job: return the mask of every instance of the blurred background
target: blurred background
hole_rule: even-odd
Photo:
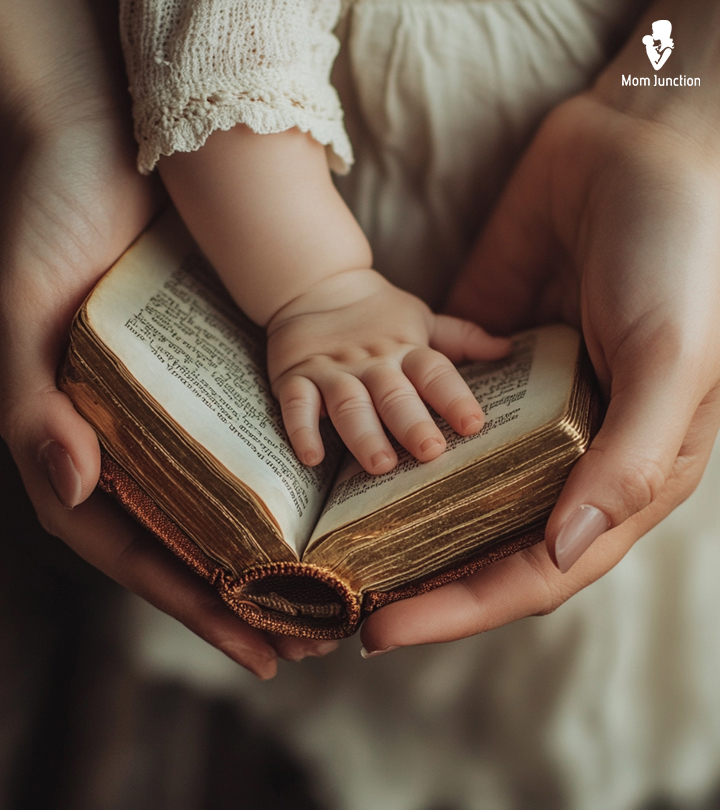
[[[282,665],[277,681],[263,685],[176,623],[117,587],[40,528],[5,446],[0,447],[0,486],[3,519],[0,573],[0,810],[9,810],[305,810],[385,809],[456,810],[479,807],[526,810],[634,807],[638,810],[714,810],[720,807],[720,792],[701,780],[682,797],[660,777],[632,786],[634,770],[644,770],[620,745],[620,765],[607,768],[608,778],[627,784],[580,791],[577,804],[568,788],[583,770],[568,752],[558,760],[568,771],[560,780],[551,733],[582,749],[575,719],[553,733],[548,718],[563,711],[553,701],[553,685],[575,666],[562,652],[566,637],[578,633],[565,618],[556,642],[547,634],[532,693],[523,693],[523,681],[497,677],[499,662],[506,655],[507,671],[516,671],[523,657],[537,668],[529,620],[486,636],[481,658],[476,640],[466,640],[444,648],[445,658],[430,659],[427,650],[403,651],[401,658],[361,662],[358,639],[347,640],[337,657]],[[665,707],[668,721],[658,725],[658,734],[677,733],[679,747],[683,737],[681,700]],[[696,762],[720,762],[710,731],[705,749],[695,740],[688,756]],[[618,741],[632,748],[633,710],[617,724]],[[455,706],[464,687],[487,698]],[[407,686],[404,698],[392,686],[393,676]],[[677,653],[673,648],[658,659],[670,662]],[[720,669],[708,689],[718,691]],[[515,694],[523,712],[511,711]],[[592,721],[602,734],[604,719]]]
[[[0,568],[0,809],[5,810],[166,810],[230,810],[324,810],[306,770],[273,735],[249,718],[238,701],[223,694],[223,690],[201,689],[182,679],[145,672],[133,646],[136,611],[150,610],[41,529],[4,443],[0,449],[0,488],[3,520]],[[220,663],[229,671],[239,669],[229,661]],[[196,642],[202,656],[204,643]]]

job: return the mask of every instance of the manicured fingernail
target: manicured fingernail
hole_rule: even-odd
[[[277,673],[277,657],[273,651],[270,655],[261,655],[249,657],[246,645],[241,643],[236,645],[225,643],[220,647],[221,651],[237,664],[251,672],[262,681],[271,680]]]
[[[310,655],[321,657],[334,651],[339,646],[337,641],[331,640],[316,643]]]
[[[393,651],[400,648],[397,646],[391,646],[381,650],[369,651],[363,646],[360,651],[360,653],[363,659],[368,659],[380,656]]]
[[[483,424],[483,419],[475,415],[467,415],[462,419],[461,424],[462,431],[466,433],[477,432]]]
[[[260,660],[253,662],[254,665],[249,667],[254,674],[262,681],[266,681],[274,678],[277,673],[277,660],[275,656],[274,658]],[[243,659],[236,659],[237,663],[246,668],[248,668],[247,660]]]
[[[375,469],[384,465],[388,462],[393,460],[390,454],[385,451],[382,451],[375,454],[371,457],[371,466]]]
[[[609,529],[611,524],[607,516],[601,511],[593,506],[585,504],[578,507],[563,526],[556,540],[555,552],[558,568],[562,573],[566,573],[577,561],[597,538]]]
[[[81,478],[75,467],[69,454],[59,443],[53,440],[49,440],[40,447],[39,454],[39,460],[45,470],[51,485],[60,502],[68,509],[72,509],[80,503],[82,486]]]
[[[306,647],[302,646],[296,646],[291,644],[278,649],[278,656],[285,661],[294,662],[301,662],[306,656],[310,654]]]
[[[420,448],[420,452],[423,454],[440,449],[440,450],[444,449],[444,442],[436,438],[428,438],[421,443]]]

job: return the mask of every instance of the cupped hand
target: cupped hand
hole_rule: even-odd
[[[614,106],[597,90],[565,102],[549,116],[515,172],[487,228],[449,298],[448,311],[472,319],[494,332],[507,333],[545,322],[565,321],[581,329],[608,404],[606,420],[588,452],[576,465],[547,524],[546,541],[470,577],[414,599],[391,605],[369,618],[362,631],[367,650],[455,639],[487,630],[528,615],[548,613],[613,567],[639,538],[693,492],[704,471],[720,422],[720,155],[711,132],[694,107],[684,116],[645,118]],[[688,130],[673,126],[685,120]]]
[[[281,406],[286,429],[298,458],[312,466],[322,461],[324,451],[318,425],[322,411],[328,414],[343,441],[369,474],[387,473],[397,465],[398,457],[383,429],[384,424],[403,447],[420,461],[429,461],[445,451],[445,439],[423,403],[430,405],[461,436],[477,434],[485,420],[480,406],[452,362],[498,358],[509,352],[510,341],[492,337],[470,321],[433,313],[420,299],[395,287],[373,270],[355,269],[329,276],[281,309],[268,324],[268,369],[273,390]]]
[[[71,0],[13,0],[4,7],[0,46],[0,114],[3,137],[0,165],[3,192],[0,207],[0,430],[12,453],[43,526],[106,574],[169,614],[259,676],[272,677],[276,667],[276,654],[292,659],[328,651],[331,645],[273,638],[246,625],[227,608],[214,591],[100,493],[94,493],[101,459],[95,433],[55,385],[72,315],[94,284],[147,223],[156,206],[150,184],[135,171],[129,113],[116,89],[119,76],[106,59],[113,48],[101,45],[88,3]]]

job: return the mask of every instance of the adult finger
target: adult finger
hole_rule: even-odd
[[[55,367],[61,343],[52,319],[70,317],[66,312],[50,312],[34,329],[8,330],[8,317],[3,318],[3,331],[15,337],[4,345],[10,347],[4,358],[3,395],[0,399],[0,425],[43,526],[95,566],[177,619],[261,677],[273,675],[275,654],[262,634],[250,629],[223,604],[218,594],[126,516],[120,508],[98,492],[86,499],[95,486],[99,469],[99,450],[95,433],[74,409],[69,399],[55,387]],[[41,301],[33,310],[42,314]]]
[[[296,662],[302,660],[306,657],[321,657],[337,649],[339,642],[334,640],[317,640],[268,634],[269,641],[280,657],[286,660]]]
[[[379,654],[399,647],[456,640],[490,630],[527,616],[550,613],[576,592],[598,578],[618,562],[630,547],[635,538],[629,526],[613,530],[614,542],[596,547],[568,574],[562,575],[553,564],[543,543],[513,555],[474,574],[425,594],[391,604],[372,614],[363,625],[361,636],[366,654]]]
[[[249,626],[229,610],[213,587],[196,575],[157,540],[128,518],[120,507],[103,493],[96,492],[81,505],[70,511],[60,508],[53,514],[51,530],[91,564],[125,587],[177,620],[242,666],[264,679],[272,677],[276,670],[276,656],[264,633]],[[35,489],[35,480],[30,480],[30,490]]]

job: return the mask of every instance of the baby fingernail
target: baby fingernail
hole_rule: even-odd
[[[475,432],[480,429],[483,423],[483,418],[476,415],[466,415],[461,422],[461,427],[464,432]]]
[[[391,646],[381,650],[369,651],[364,647],[361,647],[360,654],[363,659],[368,659],[381,656],[382,655],[394,651],[400,648],[397,646]]]
[[[562,527],[556,540],[555,552],[558,568],[562,573],[566,573],[577,561],[597,538],[609,529],[611,524],[607,516],[601,511],[593,506],[585,504],[578,507]]]
[[[40,447],[39,454],[39,460],[58,499],[68,509],[72,509],[80,503],[82,484],[81,478],[69,454],[59,443],[53,440],[49,440]]]
[[[436,438],[428,438],[421,443],[420,448],[420,452],[423,454],[429,453],[428,452],[440,449],[440,450],[444,449],[444,442]]]
[[[393,460],[389,453],[385,451],[380,452],[376,453],[371,457],[371,467],[376,468],[386,465],[389,462]]]

